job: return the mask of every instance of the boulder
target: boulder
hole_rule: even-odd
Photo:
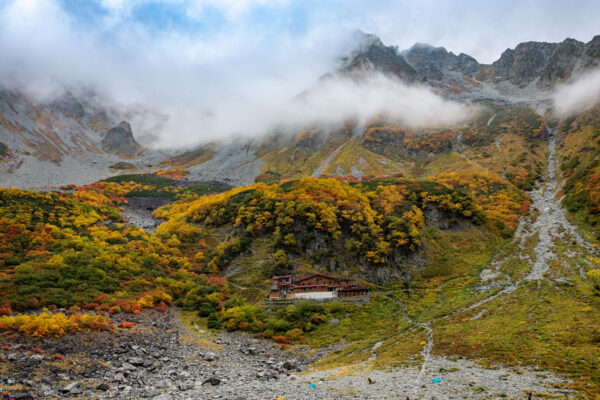
[[[213,386],[218,386],[222,381],[222,380],[216,377],[210,377],[203,382],[202,385],[203,386],[208,383],[209,383]]]
[[[134,366],[141,366],[145,363],[143,359],[138,357],[134,357],[129,360],[129,362]]]
[[[69,393],[76,389],[79,385],[79,382],[72,382],[67,385],[61,390],[64,393]]]
[[[27,393],[18,393],[10,397],[14,400],[34,400],[34,398],[31,394]]]
[[[294,362],[287,360],[289,361],[285,361],[282,365],[283,368],[289,371],[296,368],[296,364]]]

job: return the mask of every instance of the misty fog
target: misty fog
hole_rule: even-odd
[[[429,41],[437,45],[463,46],[452,50],[490,58],[519,40],[508,33],[484,46],[466,31],[440,31],[438,22],[454,12],[451,7],[429,4],[423,6],[430,17],[427,21],[409,13],[414,8],[408,3],[386,1],[385,14],[354,0],[345,7],[322,5],[300,17],[287,0],[268,2],[261,0],[228,1],[208,0],[183,1],[179,0],[102,0],[86,2],[63,0],[4,0],[0,5],[0,86],[24,91],[38,99],[47,100],[59,95],[66,89],[75,93],[92,89],[102,101],[129,119],[139,142],[151,147],[181,147],[234,136],[257,136],[276,128],[291,129],[317,123],[337,124],[349,119],[365,121],[379,114],[389,114],[409,126],[452,124],[464,119],[468,112],[464,106],[441,98],[426,88],[408,85],[382,76],[373,76],[357,82],[342,77],[320,82],[321,76],[336,70],[342,57],[353,49],[356,29],[372,30],[389,43],[407,47],[417,41]],[[166,4],[179,10],[196,25],[182,29],[167,21],[160,21],[160,26],[140,21],[132,16],[133,8],[146,4]],[[101,8],[100,17],[86,17],[86,12],[68,12],[69,6],[83,8],[91,3]],[[413,30],[409,32],[392,28],[400,17],[406,17]],[[509,19],[515,23],[522,20],[516,4]],[[497,6],[484,7],[473,1],[471,6],[491,13]],[[574,87],[560,95],[566,99],[572,98]],[[405,32],[403,37],[394,37],[389,32]],[[467,29],[484,30],[477,23]],[[522,32],[529,39],[537,37],[529,32]],[[263,14],[251,14],[254,9],[262,10]],[[456,12],[468,12],[463,5]]]
[[[589,72],[573,82],[559,87],[553,97],[555,107],[558,114],[562,116],[569,116],[581,111],[588,109],[600,103],[600,68]]]

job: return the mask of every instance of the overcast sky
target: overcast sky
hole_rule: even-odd
[[[141,104],[169,116],[170,123],[159,129],[163,143],[187,144],[204,138],[225,135],[232,131],[257,131],[263,129],[271,115],[280,111],[279,106],[315,83],[320,76],[334,68],[338,59],[351,47],[352,33],[358,30],[376,34],[388,45],[397,45],[402,50],[419,41],[443,47],[456,53],[464,52],[485,63],[493,62],[507,48],[526,40],[561,41],[567,37],[588,41],[599,32],[600,1],[504,0],[451,1],[331,0],[0,0],[0,79],[3,83],[27,89],[41,96],[53,95],[63,86],[91,86],[122,104]],[[140,129],[151,130],[156,121],[146,118]],[[356,92],[356,87],[341,88],[340,93]]]
[[[321,34],[340,36],[357,29],[379,35],[385,43],[398,45],[401,49],[408,48],[417,41],[445,47],[457,53],[464,52],[484,63],[489,63],[497,59],[502,51],[523,41],[561,41],[568,37],[587,41],[599,33],[600,2],[596,0],[465,0],[461,1],[439,0],[187,0],[56,0],[57,4],[72,18],[91,28],[96,27],[107,31],[120,31],[134,28],[147,30],[150,35],[160,36],[170,32],[208,41],[234,33],[262,33],[265,44],[281,35],[304,40],[308,37]],[[42,5],[48,0],[16,0],[18,4]],[[3,0],[10,3],[14,0]]]

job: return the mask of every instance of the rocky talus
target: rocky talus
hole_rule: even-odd
[[[470,361],[430,356],[423,367],[410,367],[387,371],[370,370],[370,362],[345,368],[323,371],[309,369],[312,362],[321,358],[334,348],[311,351],[302,347],[283,350],[273,342],[238,333],[210,334],[198,328],[188,330],[182,326],[175,309],[163,314],[152,311],[137,315],[116,315],[112,317],[114,324],[124,320],[135,323],[134,327],[128,329],[116,328],[115,332],[83,333],[52,339],[35,340],[17,335],[2,338],[0,386],[9,391],[15,399],[83,398],[88,399],[275,399],[281,395],[287,400],[304,399],[394,399],[411,394],[421,398],[485,398],[486,394],[476,391],[480,387],[517,398],[525,389],[557,393],[552,387],[560,378],[546,372],[522,370],[516,371],[503,368],[485,369]],[[432,377],[440,377],[441,383],[432,383]],[[368,376],[375,380],[374,385],[367,382]]]

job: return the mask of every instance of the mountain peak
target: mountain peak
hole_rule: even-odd
[[[384,45],[380,38],[376,35],[371,33],[366,33],[360,30],[354,32],[352,38],[353,42],[357,43],[356,49],[360,49],[365,48],[372,45],[379,46],[383,47]]]
[[[128,122],[122,121],[116,126],[108,130],[101,142],[104,151],[122,156],[126,156],[131,157],[139,154],[144,149],[135,140],[131,126]]]
[[[445,48],[443,47],[436,47],[430,44],[422,42],[416,42],[416,43],[412,45],[409,49],[405,50],[402,52],[403,54],[418,51],[427,51],[438,50],[442,50],[445,52],[447,52]]]
[[[397,46],[385,46],[378,36],[358,31],[355,33],[356,43],[356,47],[349,56],[343,59],[343,64],[339,71],[340,73],[351,74],[359,76],[369,71],[378,71],[385,74],[394,75],[403,80],[411,82],[415,80],[417,76],[416,72],[399,52]]]

